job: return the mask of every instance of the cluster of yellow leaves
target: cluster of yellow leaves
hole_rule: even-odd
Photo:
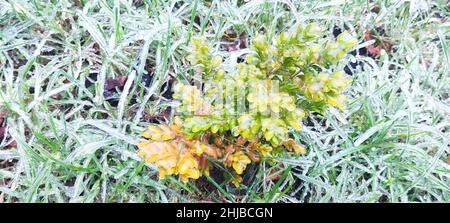
[[[251,162],[258,162],[262,158],[269,156],[273,150],[272,146],[262,143],[254,141],[245,146],[247,139],[241,138],[242,142],[237,142],[233,145],[226,145],[222,142],[218,142],[214,145],[195,139],[188,139],[182,130],[183,126],[180,119],[176,116],[174,124],[168,125],[150,125],[141,135],[147,139],[142,141],[138,145],[139,150],[138,154],[144,158],[147,163],[155,164],[159,169],[159,178],[164,180],[166,176],[173,175],[179,175],[181,180],[185,182],[191,179],[197,179],[203,175],[209,175],[209,169],[211,165],[208,163],[206,155],[217,160],[224,158],[224,162],[225,166],[233,168],[236,174],[231,181],[234,185],[238,186],[242,179],[240,176]],[[303,154],[306,152],[305,148],[291,139],[289,139],[280,143],[290,151],[299,154]],[[262,126],[268,125],[273,128],[272,123],[268,118]]]
[[[200,38],[192,38],[192,50],[187,58],[191,64],[196,66],[196,71],[204,73],[209,77],[213,77],[214,79],[219,80],[224,76],[225,72],[224,70],[219,68],[222,62],[222,57],[218,56],[213,56],[210,52],[209,47],[205,40]]]
[[[211,105],[205,101],[200,90],[194,86],[186,85],[179,83],[174,86],[174,91],[173,98],[181,101],[182,103],[178,110],[181,112],[188,112],[197,115],[208,115],[211,111]]]
[[[187,140],[181,132],[180,123],[176,124],[168,125],[150,126],[141,134],[148,139],[138,143],[139,153],[144,158],[146,162],[155,164],[159,169],[159,178],[163,179],[168,175],[179,175],[182,181],[186,182],[189,179],[198,179],[203,174],[209,175],[209,167],[205,162],[204,154],[209,154],[217,157],[217,153],[214,148],[197,140]]]
[[[179,147],[180,145],[174,142],[158,142],[160,141],[153,142],[148,141],[138,144],[139,154],[145,158],[146,162],[153,163],[157,165],[159,169],[159,178],[164,179],[168,175],[179,174],[182,180],[186,181],[190,178],[194,179],[198,179],[201,174],[199,168],[199,161],[195,159],[192,152],[188,149],[184,149],[180,150]]]
[[[322,73],[315,77],[311,76],[303,80],[298,82],[299,83],[307,98],[315,102],[325,101],[331,105],[339,108],[344,110],[347,99],[342,92],[351,82],[351,78],[343,71],[339,71],[332,74]]]
[[[295,102],[295,98],[286,93],[281,92],[271,92],[266,94],[263,92],[252,92],[248,94],[247,99],[250,103],[250,110],[255,109],[259,112],[264,113],[268,112],[269,107],[271,112],[278,113],[283,109],[284,109],[290,112],[294,111],[296,108]]]

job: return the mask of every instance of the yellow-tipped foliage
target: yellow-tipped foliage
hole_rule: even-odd
[[[351,78],[343,71],[335,69],[342,58],[357,44],[357,40],[345,31],[336,38],[323,38],[323,29],[313,22],[304,26],[299,26],[289,32],[282,32],[271,41],[264,35],[258,34],[252,39],[253,46],[243,62],[223,64],[223,58],[213,53],[207,41],[201,38],[193,38],[192,47],[187,58],[191,64],[194,72],[203,76],[205,81],[198,87],[180,83],[175,84],[173,98],[182,103],[176,110],[181,114],[175,118],[173,125],[164,125],[150,126],[141,134],[147,139],[139,144],[139,152],[148,163],[156,164],[159,168],[161,180],[170,175],[179,175],[182,181],[198,178],[209,173],[209,167],[222,164],[234,174],[229,181],[237,186],[242,182],[242,175],[249,164],[254,163],[280,155],[283,150],[301,155],[306,154],[306,148],[291,137],[293,131],[300,131],[303,127],[302,119],[313,111],[323,114],[330,105],[344,110],[347,99],[344,95],[344,91],[351,84]],[[238,111],[239,105],[248,108],[243,111]]]

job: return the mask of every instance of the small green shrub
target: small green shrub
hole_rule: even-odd
[[[290,132],[302,130],[302,119],[313,111],[323,113],[329,105],[344,109],[347,99],[342,93],[352,80],[344,71],[335,70],[336,65],[358,41],[345,31],[335,39],[321,37],[324,31],[316,24],[312,23],[303,27],[299,26],[293,32],[283,32],[272,41],[263,35],[254,36],[253,47],[243,62],[238,63],[234,66],[224,66],[222,57],[213,54],[205,40],[198,38],[192,39],[192,49],[188,58],[196,73],[201,73],[203,78],[199,87],[178,83],[174,87],[174,98],[182,103],[177,109],[179,113],[171,125],[150,126],[142,135],[148,139],[139,144],[139,153],[150,163],[154,163],[159,167],[161,180],[168,175],[180,175],[182,180],[197,179],[203,174],[209,174],[212,160],[218,161],[235,173],[230,179],[237,186],[241,180],[241,175],[250,163],[256,163],[277,155],[286,150],[299,154],[305,154],[305,148],[290,137]]]

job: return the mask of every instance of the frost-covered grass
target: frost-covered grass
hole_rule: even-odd
[[[450,20],[450,7],[446,1],[362,1],[295,1],[291,0],[241,1],[154,1],[148,0],[38,1],[0,0],[0,108],[8,110],[3,126],[6,132],[0,140],[0,202],[192,202],[205,201],[228,202],[450,202],[450,98]],[[271,182],[269,165],[265,163],[248,171],[240,190],[210,177],[184,184],[173,177],[158,182],[157,169],[144,163],[136,153],[135,145],[139,140],[139,134],[149,123],[149,116],[156,115],[174,103],[163,95],[168,80],[190,78],[185,57],[187,46],[192,36],[203,35],[219,50],[223,33],[231,29],[251,37],[259,31],[273,35],[296,24],[315,21],[326,27],[329,36],[335,26],[347,29],[357,34],[363,46],[372,43],[363,41],[364,30],[382,27],[395,48],[391,54],[382,52],[379,59],[363,56],[353,58],[364,62],[364,70],[356,69],[353,83],[347,94],[351,99],[345,112],[330,109],[325,117],[310,118],[303,131],[294,134],[309,148],[306,156],[296,157],[288,154],[279,160],[280,180]],[[129,77],[121,91],[112,95],[117,104],[105,99],[105,84],[108,79],[124,75]],[[221,51],[225,57],[236,56],[246,52],[241,50],[232,52]],[[152,76],[149,86],[131,84]],[[93,75],[97,79],[91,86],[85,85]]]

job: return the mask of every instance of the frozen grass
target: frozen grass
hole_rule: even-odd
[[[365,1],[361,0],[345,1],[216,1],[154,1],[148,0],[38,1],[0,0],[0,106],[8,110],[5,126],[8,131],[0,141],[0,202],[194,202],[206,200],[221,202],[450,202],[450,168],[448,158],[450,151],[450,78],[449,71],[450,21],[441,21],[437,16],[449,18],[450,12],[446,1]],[[218,48],[222,34],[229,29],[247,33],[249,37],[262,30],[272,35],[293,25],[308,21],[316,21],[328,28],[330,36],[333,26],[345,27],[356,32],[361,40],[365,28],[383,27],[396,49],[392,54],[382,53],[380,60],[358,56],[354,58],[364,62],[364,70],[356,70],[353,84],[348,93],[352,99],[344,113],[331,108],[327,116],[310,118],[311,125],[295,135],[308,146],[307,156],[297,157],[287,155],[279,159],[281,179],[272,183],[269,179],[268,165],[264,163],[247,173],[248,182],[240,190],[210,178],[203,180],[208,189],[191,182],[185,185],[173,177],[163,181],[157,181],[157,173],[153,166],[145,165],[135,153],[140,131],[149,123],[144,114],[157,114],[173,103],[160,95],[164,83],[170,79],[189,79],[188,67],[184,57],[187,44],[192,36],[202,34]],[[106,79],[127,74],[128,80],[121,94],[117,94],[118,106],[109,105],[104,96]],[[141,79],[148,71],[153,77],[149,88],[140,88],[130,83]],[[98,74],[96,83],[89,87],[85,86],[86,79],[93,73]],[[379,13],[370,12],[375,4],[379,7]],[[132,95],[138,95],[136,104],[132,102]],[[14,147],[8,146],[13,139],[18,144]]]

